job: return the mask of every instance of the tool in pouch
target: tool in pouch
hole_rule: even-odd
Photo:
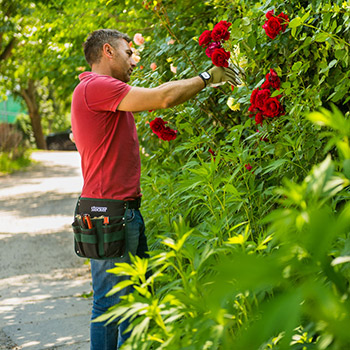
[[[82,197],[78,199],[75,211],[74,220],[72,224],[74,235],[74,248],[77,256],[96,259],[109,259],[123,256],[125,252],[127,223],[126,214],[128,209],[138,209],[140,205],[140,200],[130,201],[126,201],[84,198]]]

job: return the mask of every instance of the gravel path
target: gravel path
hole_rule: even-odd
[[[78,152],[65,152],[39,151],[33,153],[32,158],[38,162],[27,171],[0,177],[0,346],[0,350],[19,349],[37,350],[48,349],[73,350],[89,350],[89,322],[91,306],[91,298],[84,297],[91,293],[89,266],[84,260],[76,256],[73,249],[70,226],[75,203],[81,189],[82,181],[80,170],[80,158]]]

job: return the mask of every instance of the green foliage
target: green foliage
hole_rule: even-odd
[[[232,349],[232,344],[238,349],[305,349],[345,349],[350,343],[348,332],[349,285],[350,207],[347,200],[349,180],[341,170],[342,161],[328,156],[319,164],[314,166],[300,183],[285,179],[283,187],[276,186],[266,193],[263,187],[253,185],[255,175],[239,169],[234,170],[230,178],[223,176],[227,165],[220,154],[215,159],[190,160],[178,171],[169,175],[170,166],[165,170],[163,162],[157,169],[155,159],[148,160],[150,168],[158,173],[157,177],[146,176],[144,182],[150,186],[143,190],[147,198],[143,210],[148,217],[148,231],[156,237],[149,261],[134,257],[132,265],[118,264],[109,272],[131,276],[131,280],[116,286],[114,292],[124,287],[124,283],[134,283],[135,293],[128,296],[101,319],[132,317],[135,328],[132,337],[124,349]],[[308,117],[317,124],[330,125],[336,121],[344,126],[349,122],[335,108],[333,113],[326,110],[312,114]],[[327,135],[341,153],[344,129],[335,128],[329,129]]]
[[[169,110],[140,113],[136,118],[142,150],[142,190],[144,197],[142,212],[145,217],[151,252],[150,260],[135,258],[132,265],[118,265],[110,272],[130,275],[136,291],[101,318],[110,319],[132,317],[135,329],[124,349],[232,349],[233,343],[235,349],[344,349],[349,347],[348,325],[349,261],[349,179],[350,172],[348,76],[348,35],[349,3],[317,1],[311,2],[244,1],[232,2],[218,0],[203,3],[191,1],[176,3],[171,1],[143,2],[144,8],[127,1],[122,6],[128,9],[120,17],[123,29],[123,18],[132,15],[140,21],[126,27],[130,36],[140,31],[146,39],[144,47],[139,47],[141,59],[132,84],[149,87],[156,86],[171,79],[182,79],[208,68],[211,63],[196,41],[203,30],[212,28],[220,20],[232,21],[231,36],[228,45],[236,61],[246,68],[246,84],[231,91],[228,86],[204,90],[193,100]],[[250,93],[262,84],[271,67],[281,76],[281,92],[285,114],[277,119],[264,121],[263,126],[255,126],[248,113]],[[271,9],[288,15],[291,24],[272,41],[264,32],[265,13]],[[178,138],[171,142],[162,142],[150,130],[148,122],[156,117],[164,117],[178,132]],[[170,71],[170,63],[177,67],[176,75]],[[154,72],[150,67],[152,61],[158,65]],[[120,5],[110,1],[110,6],[116,9]],[[238,104],[240,109],[228,107]]]
[[[8,174],[23,169],[31,164],[30,153],[28,150],[19,149],[20,154],[16,157],[15,158],[13,152],[4,152],[0,151],[0,175],[4,174]]]
[[[23,140],[23,134],[13,125],[5,123],[0,123],[0,173],[10,173],[14,171],[22,169],[30,164],[30,154],[26,140]]]

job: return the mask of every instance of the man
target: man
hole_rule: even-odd
[[[129,254],[147,257],[147,245],[143,220],[139,210],[140,196],[140,165],[139,146],[133,112],[161,109],[171,107],[187,101],[209,84],[214,84],[228,81],[233,84],[239,82],[238,76],[232,68],[215,67],[199,76],[188,79],[168,82],[155,88],[130,87],[127,83],[136,65],[129,43],[131,39],[126,35],[115,30],[103,29],[91,33],[84,44],[85,57],[91,68],[91,72],[84,72],[79,76],[80,82],[73,92],[71,116],[72,120],[72,128],[77,148],[81,156],[81,163],[84,182],[81,198],[89,200],[114,200],[118,205],[125,202],[127,227],[126,232],[126,250],[123,256],[112,259],[91,259],[91,268],[93,287],[93,301],[92,320],[106,312],[108,308],[118,303],[120,296],[130,292],[131,288],[125,288],[121,291],[109,297],[104,296],[123,278],[105,271],[113,268],[115,263],[130,262]],[[120,347],[130,334],[124,334],[129,322],[125,322],[118,326],[114,323],[106,325],[102,322],[92,322],[90,332],[92,350],[114,350]]]

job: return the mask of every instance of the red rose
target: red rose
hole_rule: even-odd
[[[221,21],[216,24],[219,25],[226,27],[228,29],[232,24],[232,23],[225,21]]]
[[[268,117],[276,117],[280,115],[283,111],[282,106],[279,101],[276,97],[271,97],[267,99],[266,98],[263,108],[263,114]]]
[[[223,40],[225,41],[229,39],[230,35],[230,31],[229,33],[228,29],[231,24],[225,21],[221,21],[215,25],[212,31],[212,38],[214,41],[218,41]]]
[[[211,149],[209,149],[209,154],[210,152],[212,156],[215,157],[216,155],[216,153]]]
[[[270,74],[269,72],[266,76],[266,80],[265,84],[267,82],[269,83],[269,87],[271,87],[278,90],[280,89],[280,81],[279,77],[274,69],[270,69]]]
[[[267,19],[268,19],[274,16],[274,10],[269,10],[271,11],[268,11],[265,15]]]
[[[245,166],[246,170],[251,171],[252,170],[252,166],[248,163],[249,164],[245,164]]]
[[[156,118],[150,122],[150,126],[152,130],[155,134],[159,136],[159,135],[165,128],[165,124],[167,124],[168,123],[161,118],[158,117]]]
[[[263,123],[263,116],[261,112],[258,112],[255,117],[255,121],[256,125],[260,125],[258,124],[262,125]]]
[[[210,43],[207,49],[206,50],[206,54],[210,59],[212,55],[212,53],[213,53],[215,49],[220,48],[222,47],[220,42],[215,42],[217,41]]]
[[[284,32],[288,24],[289,20],[288,16],[282,12],[283,13],[280,13],[277,17],[277,18],[279,21],[282,27],[282,31]]]
[[[212,39],[212,32],[209,30],[205,30],[200,36],[198,41],[199,45],[205,47],[209,44]]]
[[[271,95],[271,93],[269,89],[262,89],[257,92],[255,99],[255,106],[261,110],[263,110],[265,102]]]
[[[226,52],[223,48],[218,48],[214,50],[212,54],[212,63],[217,66],[222,67],[229,67],[228,60],[230,57],[230,52]]]
[[[269,82],[267,78],[265,81],[261,86],[262,89],[269,89],[271,86],[270,82]]]
[[[258,89],[254,89],[252,92],[250,99],[251,104],[254,109],[256,107],[255,103],[257,92],[260,90]]]
[[[163,140],[168,141],[175,140],[177,136],[177,130],[174,130],[169,127],[164,127],[164,128],[158,136]]]
[[[270,17],[265,23],[262,27],[265,31],[268,36],[272,39],[276,38],[276,37],[282,29],[279,19],[275,17]]]

